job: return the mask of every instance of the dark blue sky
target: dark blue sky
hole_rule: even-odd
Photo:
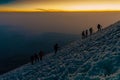
[[[8,4],[16,1],[17,0],[0,0],[0,4]]]

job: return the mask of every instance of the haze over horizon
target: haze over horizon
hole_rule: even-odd
[[[109,27],[109,25],[113,24],[120,20],[120,0],[0,0],[0,32],[1,38],[0,36],[1,48],[0,68],[0,72],[8,71],[9,68],[9,70],[16,67],[26,63],[24,59],[28,62],[30,60],[28,60],[31,55],[32,54],[37,52],[41,50],[48,51],[48,52],[52,51],[53,47],[52,48],[53,44],[58,43],[64,44],[66,42],[72,42],[69,40],[75,40],[81,38],[81,32],[84,30],[88,30],[92,27],[95,33],[98,29],[97,30],[97,25],[99,24],[103,26],[103,28]],[[103,40],[102,39],[101,42],[105,39],[102,36]],[[110,35],[110,40],[112,36],[113,35]],[[116,37],[120,37],[115,35]],[[99,44],[94,43],[97,45]],[[24,57],[27,56],[28,58]],[[106,30],[101,30],[104,31]],[[61,33],[63,34],[58,34]],[[75,35],[70,35],[73,34]]]
[[[37,34],[35,33],[48,32],[56,32],[65,33],[80,34],[82,30],[89,29],[91,27],[93,27],[95,31],[96,29],[96,27],[98,23],[102,25],[104,27],[106,27],[118,21],[119,19],[120,21],[120,12],[90,12],[74,13],[11,13],[3,12],[5,13],[0,13],[0,24],[1,26],[5,26],[10,27],[14,29],[22,30],[27,33],[29,34],[30,33]]]
[[[82,30],[86,29],[90,27],[94,27],[94,29],[99,22],[104,27],[105,27],[119,20],[120,14],[119,16],[120,10],[120,0],[0,0],[0,25],[9,26],[20,29],[25,30],[25,32],[35,33],[44,32],[58,32],[67,33],[80,34]]]

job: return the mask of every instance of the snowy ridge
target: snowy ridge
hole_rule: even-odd
[[[37,63],[33,65],[32,65],[29,63],[21,67],[7,73],[0,76],[0,80],[120,80],[120,21],[116,23],[111,25],[105,29],[92,35],[87,38],[83,40],[79,40],[72,43],[66,46],[62,49],[55,55],[52,53],[44,57],[43,61]]]

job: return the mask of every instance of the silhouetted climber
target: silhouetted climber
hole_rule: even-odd
[[[93,30],[92,26],[89,30],[91,36],[93,34]]]
[[[88,30],[86,30],[86,38],[88,35]]]
[[[41,61],[44,55],[44,52],[42,51],[40,51],[39,54],[39,58]]]
[[[97,26],[99,32],[100,30],[101,32],[102,27],[99,23]]]
[[[39,61],[39,57],[35,52],[34,57],[35,62]]]
[[[31,59],[31,63],[33,66],[34,60],[34,56],[32,55],[30,59]]]
[[[82,31],[82,37],[84,40],[85,36],[85,31]]]
[[[59,48],[57,42],[54,46],[55,55],[57,53],[58,49]]]

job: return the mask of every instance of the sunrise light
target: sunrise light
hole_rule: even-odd
[[[120,11],[120,0],[115,0],[117,1],[111,0],[103,0],[105,1],[101,0],[79,0],[75,1],[71,0],[73,1],[65,0],[60,1],[54,0],[47,0],[43,1],[37,0],[26,1],[28,0],[22,1],[23,0],[19,1],[21,2],[17,1],[15,3],[5,4],[0,5],[0,12],[11,12],[9,11],[14,12],[74,12],[89,11]]]

